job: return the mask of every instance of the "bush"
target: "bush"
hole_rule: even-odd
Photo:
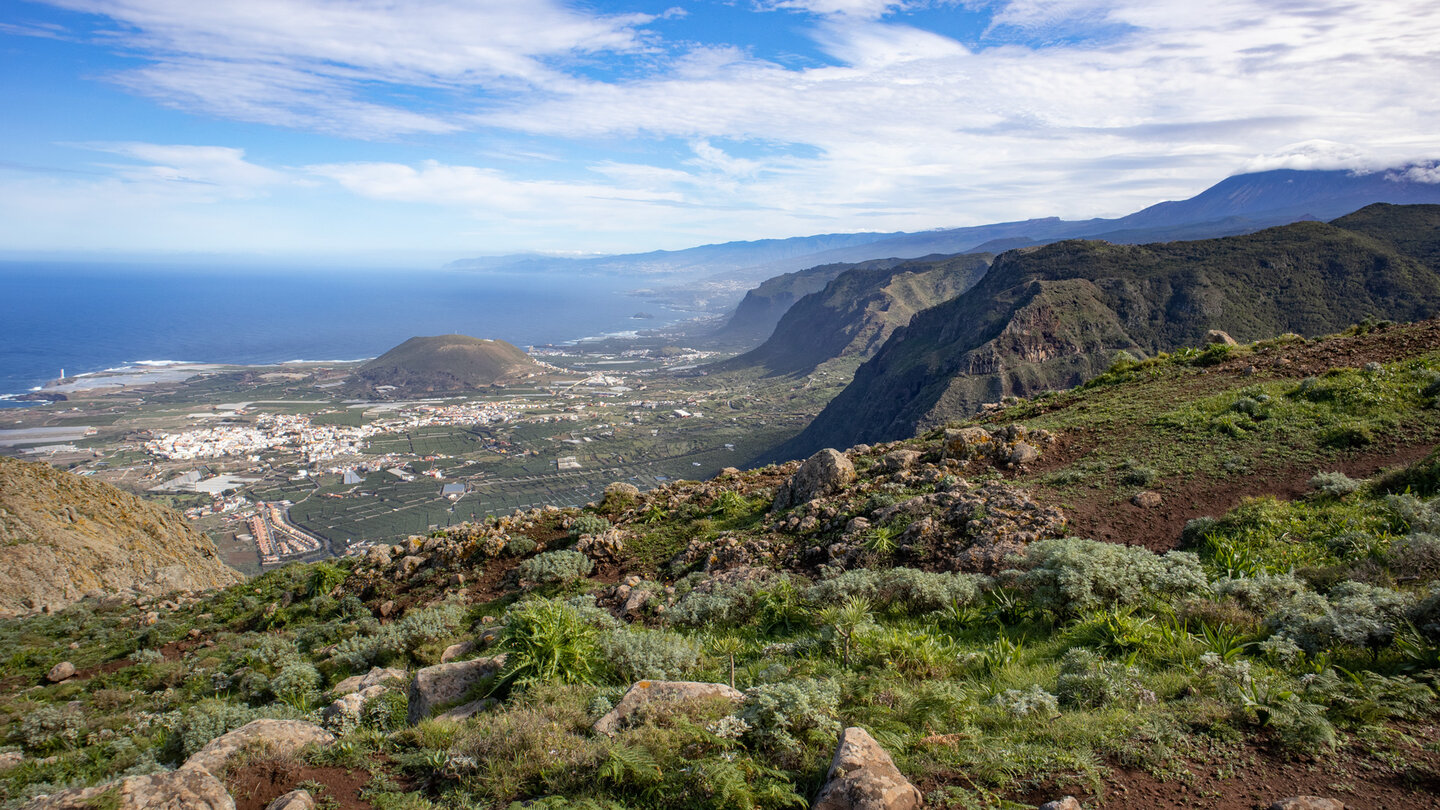
[[[1426,533],[1416,533],[1394,540],[1386,554],[1387,563],[1390,569],[1397,574],[1425,579],[1433,579],[1440,576],[1440,536]]]
[[[319,697],[319,689],[321,682],[321,676],[314,666],[307,663],[297,663],[285,666],[270,682],[270,689],[278,699],[298,709],[305,710]]]
[[[1014,689],[1006,690],[991,699],[990,704],[1000,707],[1013,717],[1018,718],[1037,717],[1046,719],[1055,717],[1060,713],[1056,696],[1046,691],[1037,684],[1024,691]]]
[[[519,566],[519,574],[522,580],[540,584],[568,584],[584,578],[593,571],[593,563],[583,554],[577,551],[568,549],[543,553],[525,561]]]
[[[601,636],[599,640],[600,651],[613,669],[621,682],[628,683],[644,679],[673,680],[696,664],[700,652],[693,642],[675,633],[659,631],[641,631],[620,629]]]
[[[1421,600],[1409,611],[1408,620],[1421,634],[1433,644],[1440,644],[1440,584],[1432,584],[1429,595]]]
[[[388,689],[363,703],[359,719],[362,725],[384,732],[395,731],[408,726],[408,696],[405,692],[394,689]]]
[[[1431,502],[1426,502],[1410,494],[1388,495],[1385,500],[1386,508],[1413,533],[1440,534],[1440,512],[1434,509]]]
[[[20,741],[26,750],[35,754],[47,754],[57,750],[73,748],[79,742],[84,731],[83,719],[79,712],[48,705],[40,705],[26,713],[20,723],[19,733]]]
[[[1043,540],[1030,546],[1022,564],[1025,569],[1010,573],[1018,587],[1026,591],[1037,608],[1062,616],[1072,616],[1103,608],[1132,607],[1154,600],[1192,596],[1209,590],[1199,558],[1193,553],[1179,552],[1157,555],[1143,548],[1129,547],[1072,537]]]
[[[954,605],[967,606],[977,602],[988,584],[987,577],[969,574],[927,572],[908,568],[855,569],[817,583],[806,591],[807,600],[820,604],[839,604],[851,597],[865,599],[878,609],[915,614],[937,611]]]
[[[533,552],[538,547],[538,543],[534,540],[524,535],[516,535],[508,538],[503,549],[506,555],[514,557],[523,557]]]
[[[397,659],[414,653],[424,644],[452,636],[465,620],[465,606],[455,602],[445,602],[438,606],[410,612],[399,621],[386,625],[370,625],[364,632],[339,641],[330,659],[341,667],[350,671],[364,670],[372,666],[387,664]]]
[[[1306,583],[1287,573],[1275,575],[1261,574],[1251,577],[1228,578],[1219,580],[1213,586],[1218,598],[1232,600],[1245,610],[1257,616],[1266,616],[1278,606],[1286,603],[1310,590]]]
[[[1133,700],[1140,694],[1140,688],[1135,679],[1136,670],[1123,664],[1105,661],[1093,652],[1084,648],[1071,648],[1062,659],[1056,695],[1060,704],[1074,708],[1098,708],[1117,703]]]
[[[665,615],[669,622],[678,626],[701,627],[719,624],[732,625],[744,624],[755,618],[762,606],[762,594],[777,581],[775,577],[765,578],[759,577],[738,582],[725,583],[714,581],[705,582],[685,593]]]
[[[1280,606],[1271,618],[1270,623],[1277,633],[1288,636],[1311,656],[1343,645],[1365,649],[1375,654],[1392,642],[1409,606],[1404,595],[1391,590],[1355,582],[1343,582],[1335,587],[1328,596],[1303,594]]]
[[[589,513],[582,513],[571,523],[570,534],[574,537],[578,537],[583,534],[598,535],[612,528],[614,524],[604,517]]]
[[[1159,472],[1153,468],[1128,462],[1120,477],[1121,484],[1136,486],[1149,486],[1159,479]]]
[[[1309,484],[1312,488],[1324,494],[1339,498],[1356,492],[1361,486],[1361,482],[1351,478],[1343,473],[1338,471],[1318,473],[1310,479]]]
[[[746,736],[758,748],[776,755],[783,761],[797,763],[807,746],[832,747],[841,727],[836,718],[839,699],[839,686],[832,681],[800,680],[756,686],[748,690],[737,716],[751,728]]]
[[[575,683],[592,684],[598,681],[603,670],[598,640],[600,631],[577,607],[556,599],[536,599],[514,606],[506,614],[500,647],[508,656],[501,680],[522,686],[538,683]]]
[[[246,707],[217,700],[205,700],[191,707],[183,713],[172,719],[165,747],[168,754],[178,761],[189,757],[210,741],[259,717],[259,713]]]

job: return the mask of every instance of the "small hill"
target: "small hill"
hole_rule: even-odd
[[[202,590],[241,582],[244,576],[222,563],[210,538],[193,530],[179,513],[107,485],[46,466],[0,456],[0,573],[0,615],[13,615],[44,607],[57,608],[79,600],[87,591],[100,590],[110,593],[127,589],[157,594],[181,590]]]
[[[428,337],[414,337],[364,365],[356,373],[355,386],[377,396],[401,396],[474,390],[509,380],[541,368],[525,352],[505,341],[452,334]]]
[[[803,457],[817,449],[906,437],[919,430],[974,413],[981,404],[1075,385],[1105,370],[1118,350],[1145,356],[1203,342],[1207,330],[1220,329],[1243,341],[1288,332],[1310,335],[1332,333],[1365,316],[1410,322],[1440,313],[1440,268],[1434,264],[1440,242],[1440,206],[1373,206],[1330,223],[1303,222],[1238,237],[1134,246],[1074,240],[1002,253],[980,284],[954,299],[917,315],[857,371],[854,381],[795,439],[772,452],[771,458]]]
[[[822,289],[800,299],[783,314],[769,339],[757,349],[711,367],[716,370],[758,368],[775,375],[808,373],[826,361],[842,357],[868,358],[874,354],[896,329],[906,325],[917,312],[946,301],[972,287],[984,274],[994,257],[988,253],[946,257],[929,257],[904,263],[897,260],[848,266]]]

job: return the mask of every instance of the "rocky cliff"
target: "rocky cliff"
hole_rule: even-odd
[[[40,464],[0,457],[0,606],[0,615],[15,615],[47,607],[54,609],[78,600],[89,591],[115,592],[125,590],[161,594],[185,590],[202,590],[242,581],[243,575],[222,563],[210,538],[195,532],[177,512],[112,487]]]

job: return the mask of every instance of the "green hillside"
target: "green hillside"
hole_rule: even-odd
[[[985,253],[952,257],[919,259],[891,265],[860,265],[844,270],[819,291],[799,299],[782,316],[768,340],[759,347],[736,358],[711,366],[716,370],[757,369],[776,375],[807,373],[828,360],[843,357],[870,357],[896,329],[908,323],[915,313],[950,299],[973,286],[982,277],[994,256]]]
[[[974,412],[982,403],[1075,385],[1105,369],[1114,353],[1123,349],[1141,356],[1203,342],[1207,330],[1220,329],[1243,341],[1289,332],[1311,335],[1331,333],[1365,316],[1412,321],[1440,312],[1440,269],[1434,262],[1440,246],[1440,206],[1376,205],[1331,223],[1304,222],[1238,237],[1145,245],[1074,241],[1007,252],[996,259],[986,277],[965,294],[915,316],[908,327],[896,333],[800,436],[769,454],[773,458],[799,458],[820,447],[897,438]]]
[[[229,589],[155,605],[92,598],[58,613],[0,622],[0,718],[9,741],[0,775],[0,806],[24,807],[32,796],[88,787],[30,807],[112,807],[137,781],[188,760],[186,773],[257,809],[294,787],[310,790],[325,807],[382,810],[454,808],[804,808],[829,786],[829,766],[842,728],[862,728],[893,763],[892,789],[931,808],[1030,808],[1068,794],[1092,808],[1264,807],[1292,795],[1322,796],[1356,809],[1432,806],[1440,774],[1440,680],[1440,320],[1407,325],[1366,324],[1320,341],[1291,336],[1236,347],[1189,347],[1141,361],[1122,358],[1081,388],[1020,401],[914,438],[642,492],[618,484],[585,510],[536,510],[435,532],[340,561],[285,567]],[[660,694],[662,679],[710,683],[705,696],[661,702],[619,718],[625,693]],[[206,744],[261,717],[294,721],[262,742]],[[357,698],[331,704],[349,676],[374,677]],[[844,777],[865,778],[875,759]]]

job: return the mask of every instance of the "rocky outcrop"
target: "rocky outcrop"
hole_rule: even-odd
[[[217,775],[222,774],[228,761],[239,752],[252,745],[264,745],[275,754],[282,756],[293,755],[308,744],[328,745],[336,739],[333,734],[314,724],[297,720],[282,720],[265,718],[256,720],[212,740],[185,761],[181,769],[188,770],[201,769]]]
[[[504,667],[505,655],[480,658],[467,661],[444,663],[419,670],[410,686],[407,719],[411,726],[431,716],[436,709],[458,702],[478,682],[499,672]]]
[[[772,510],[778,512],[839,491],[857,478],[853,463],[842,453],[829,447],[815,453],[782,485],[777,493]]]
[[[827,780],[812,806],[812,810],[921,810],[923,798],[919,790],[900,773],[889,754],[863,728],[851,727],[843,730],[827,776]]]
[[[0,545],[6,548],[0,559],[0,616],[30,613],[43,608],[58,609],[83,598],[87,592],[110,594],[125,590],[154,595],[209,589],[239,582],[244,576],[224,564],[210,539],[192,529],[178,512],[93,480],[46,466],[0,456]]]
[[[236,805],[218,778],[205,769],[182,769],[175,771],[132,777],[97,787],[72,789],[37,798],[25,806],[25,810],[93,810],[98,807],[115,808],[119,810],[235,810]]]
[[[676,704],[688,701],[721,698],[735,702],[743,700],[744,694],[733,688],[722,684],[691,682],[641,680],[632,685],[614,708],[595,723],[592,728],[595,733],[610,735],[621,729],[632,716],[643,708],[661,704]]]

